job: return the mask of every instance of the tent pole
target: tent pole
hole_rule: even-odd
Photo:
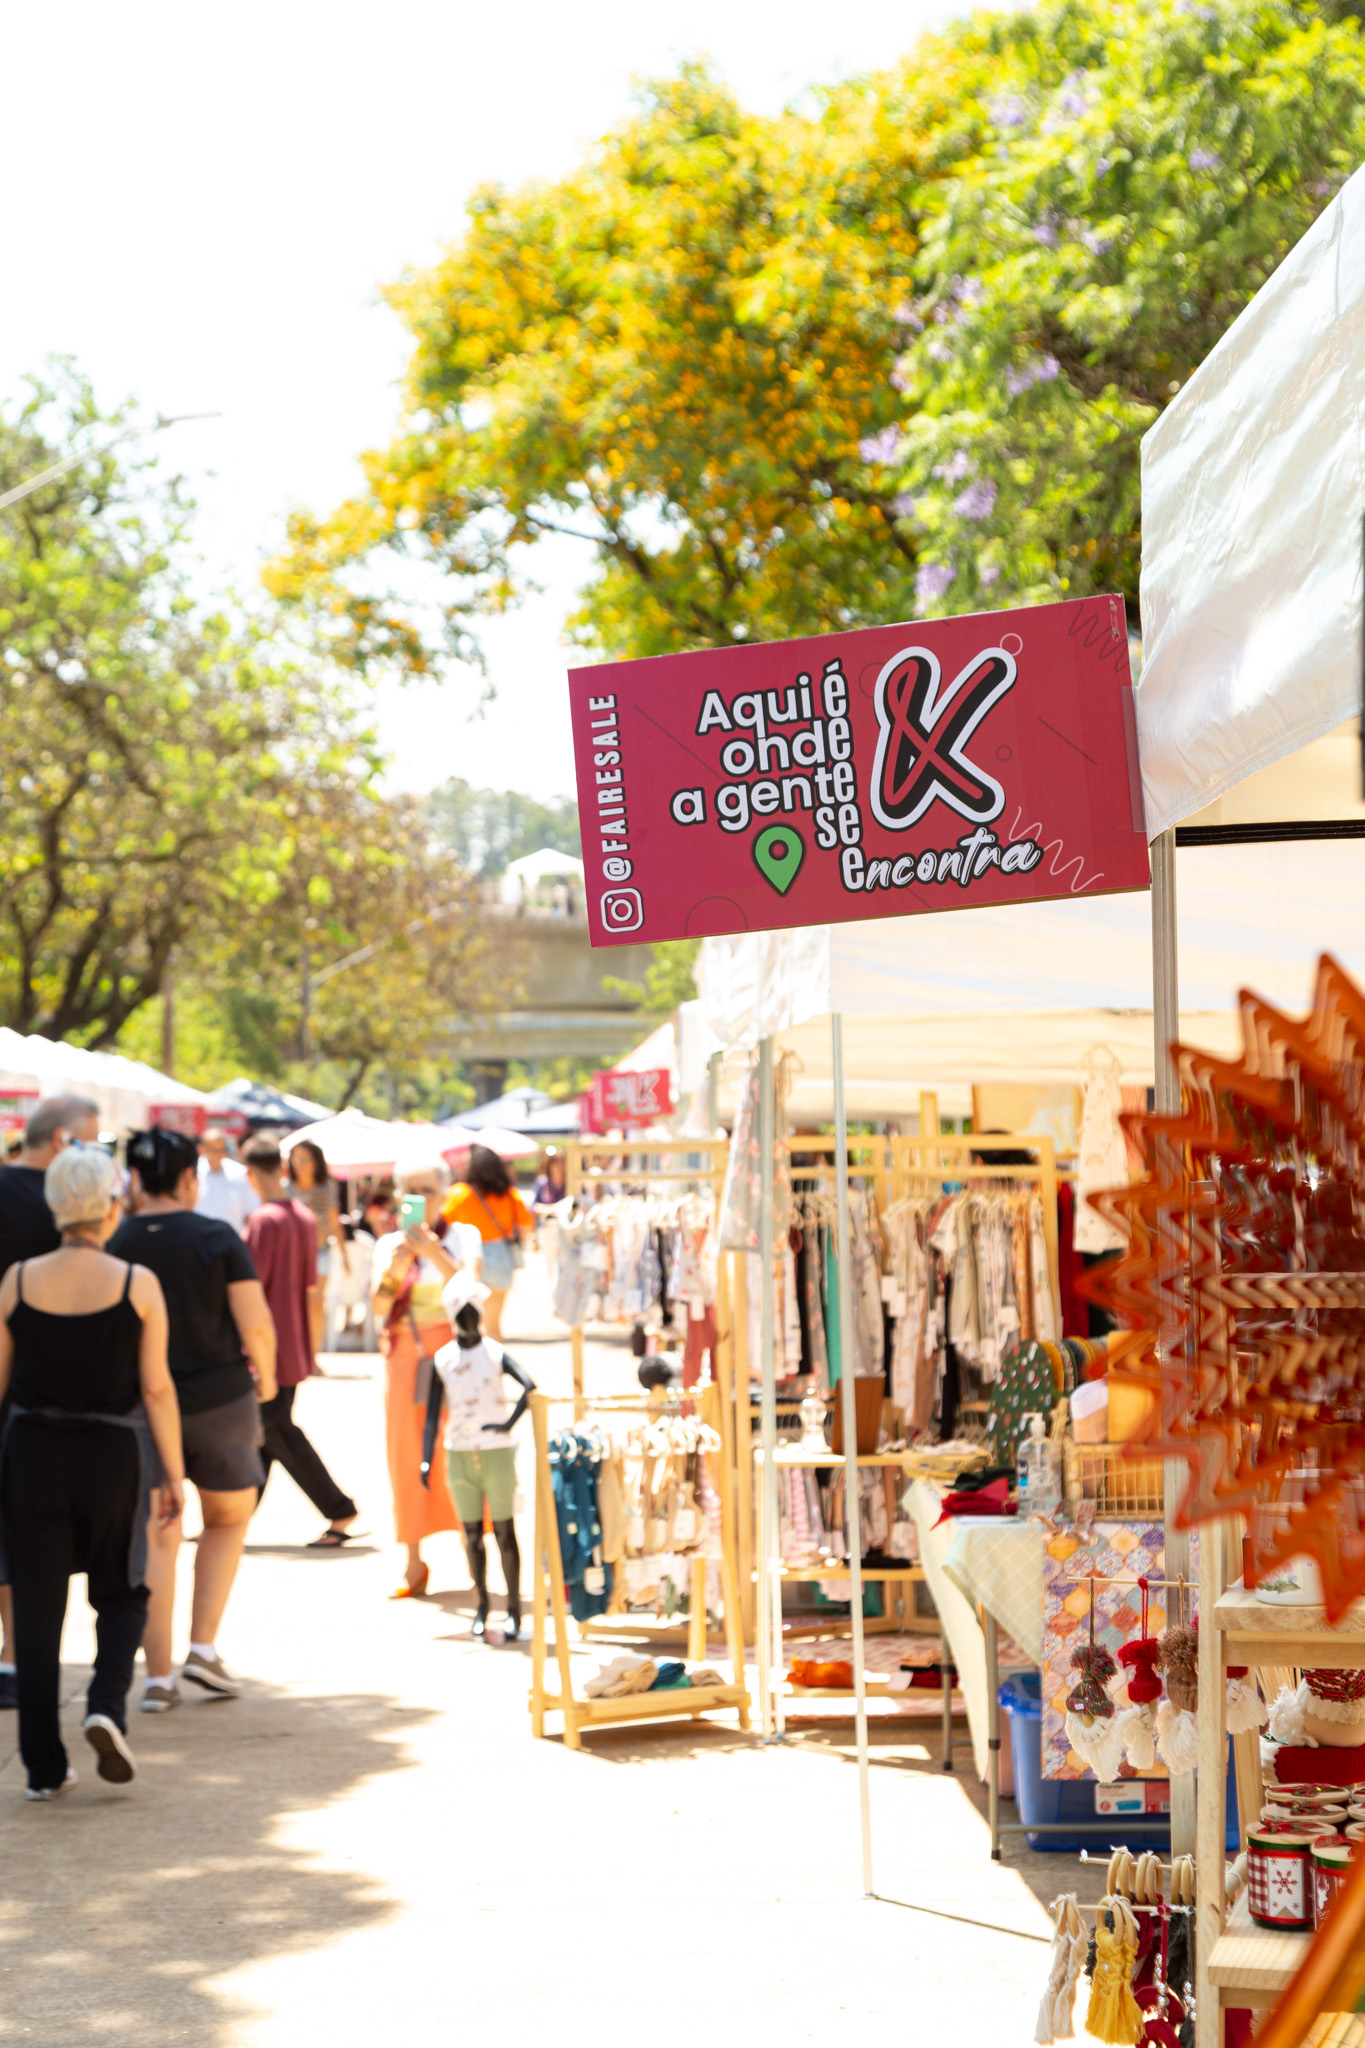
[[[758,1628],[760,1648],[761,1718],[765,1740],[782,1740],[784,1735],[781,1584],[779,1575],[780,1525],[776,1463],[774,1231],[775,1179],[775,1112],[772,1037],[759,1039],[759,1138],[761,1165],[761,1201],[759,1235],[761,1275],[761,1435],[763,1479],[759,1536]]]
[[[1180,1107],[1179,1076],[1170,1048],[1179,1035],[1176,857],[1176,834],[1173,828],[1159,834],[1151,843],[1151,911],[1152,921],[1155,1104],[1157,1115],[1175,1115]],[[1164,1571],[1167,1578],[1190,1577],[1189,1535],[1174,1526],[1174,1510],[1186,1484],[1186,1469],[1180,1460],[1166,1459],[1163,1466],[1164,1518]],[[1171,1779],[1171,1854],[1194,1854],[1196,1833],[1195,1775],[1189,1772]]]
[[[845,1466],[845,1513],[847,1533],[855,1697],[855,1715],[860,1813],[863,1896],[874,1897],[871,1833],[869,1766],[863,1614],[863,1592],[856,1400],[854,1387],[850,1225],[848,1177],[849,1170],[841,1013],[831,1015],[835,1136],[836,1248],[839,1278],[840,1380]]]

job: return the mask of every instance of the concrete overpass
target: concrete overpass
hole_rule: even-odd
[[[490,904],[484,912],[493,944],[516,951],[522,993],[516,1007],[455,1021],[450,1040],[451,1052],[467,1065],[481,1101],[491,1099],[504,1089],[509,1061],[536,1062],[569,1057],[609,1066],[643,1037],[650,1026],[622,995],[601,986],[606,977],[641,983],[653,956],[648,945],[591,950],[586,919],[534,910],[514,911]]]

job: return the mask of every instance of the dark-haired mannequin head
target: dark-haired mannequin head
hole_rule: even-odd
[[[455,1319],[456,1339],[463,1348],[471,1348],[481,1341],[482,1333],[479,1309],[476,1303],[467,1302],[457,1312]]]

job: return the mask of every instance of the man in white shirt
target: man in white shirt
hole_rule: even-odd
[[[200,1140],[198,1165],[199,1189],[197,1208],[200,1213],[228,1223],[242,1236],[247,1217],[259,1206],[259,1198],[252,1187],[246,1168],[228,1157],[226,1136],[221,1130],[209,1128]]]

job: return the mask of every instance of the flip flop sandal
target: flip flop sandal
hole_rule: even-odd
[[[308,1543],[303,1547],[324,1550],[333,1550],[342,1548],[345,1544],[365,1533],[361,1531],[327,1529],[317,1538]]]

